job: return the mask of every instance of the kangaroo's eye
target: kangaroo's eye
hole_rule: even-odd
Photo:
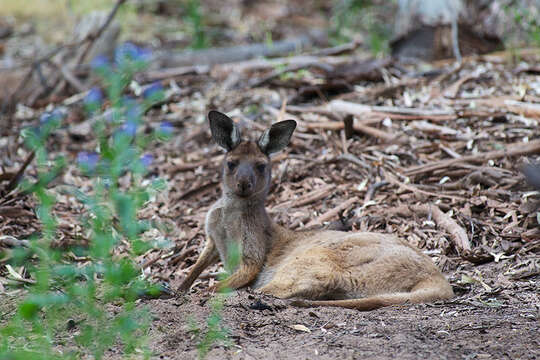
[[[262,173],[264,172],[266,168],[266,164],[264,163],[258,163],[260,164],[256,164],[256,167],[257,171],[261,172]]]
[[[228,161],[227,164],[228,169],[230,170],[234,170],[236,168],[237,164],[236,162],[232,161]]]

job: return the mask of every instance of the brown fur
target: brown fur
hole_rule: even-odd
[[[297,306],[337,306],[362,310],[370,310],[385,306],[404,303],[420,303],[452,298],[453,292],[448,282],[428,257],[407,243],[391,235],[367,232],[359,233],[348,233],[336,231],[291,231],[276,224],[267,215],[264,204],[270,185],[270,159],[255,142],[241,142],[233,149],[229,150],[224,160],[222,187],[223,195],[208,212],[206,222],[207,245],[179,290],[187,290],[204,269],[217,261],[218,257],[227,264],[230,246],[234,243],[240,246],[242,256],[240,264],[229,278],[218,284],[218,289],[226,287],[237,289],[251,284],[257,291],[281,298],[297,298],[291,303]],[[245,192],[245,186],[238,185],[249,178],[253,180],[251,191]],[[267,164],[264,172],[257,170],[256,165]],[[231,171],[228,162],[233,162],[237,165]]]

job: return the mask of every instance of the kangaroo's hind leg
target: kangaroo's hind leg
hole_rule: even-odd
[[[293,258],[275,270],[274,276],[269,283],[256,290],[259,292],[271,295],[280,298],[290,298],[297,297],[307,299],[326,299],[330,298],[334,299],[343,297],[346,286],[343,276],[343,270],[339,268],[338,264],[333,257],[332,251],[321,247],[317,247],[308,250],[300,256]]]

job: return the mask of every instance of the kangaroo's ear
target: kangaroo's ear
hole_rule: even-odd
[[[289,143],[291,137],[296,127],[296,122],[293,120],[286,120],[274,124],[262,134],[258,141],[258,145],[261,150],[264,153],[268,155],[275,152],[279,151],[285,148]]]
[[[237,125],[226,115],[220,112],[213,110],[209,112],[208,117],[210,123],[210,127],[213,139],[220,146],[226,150],[229,151],[235,148],[241,141],[241,137],[239,129]]]

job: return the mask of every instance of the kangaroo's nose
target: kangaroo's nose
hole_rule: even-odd
[[[237,188],[240,192],[244,193],[252,190],[253,186],[253,185],[249,180],[245,180],[243,181],[239,181],[237,184]]]

